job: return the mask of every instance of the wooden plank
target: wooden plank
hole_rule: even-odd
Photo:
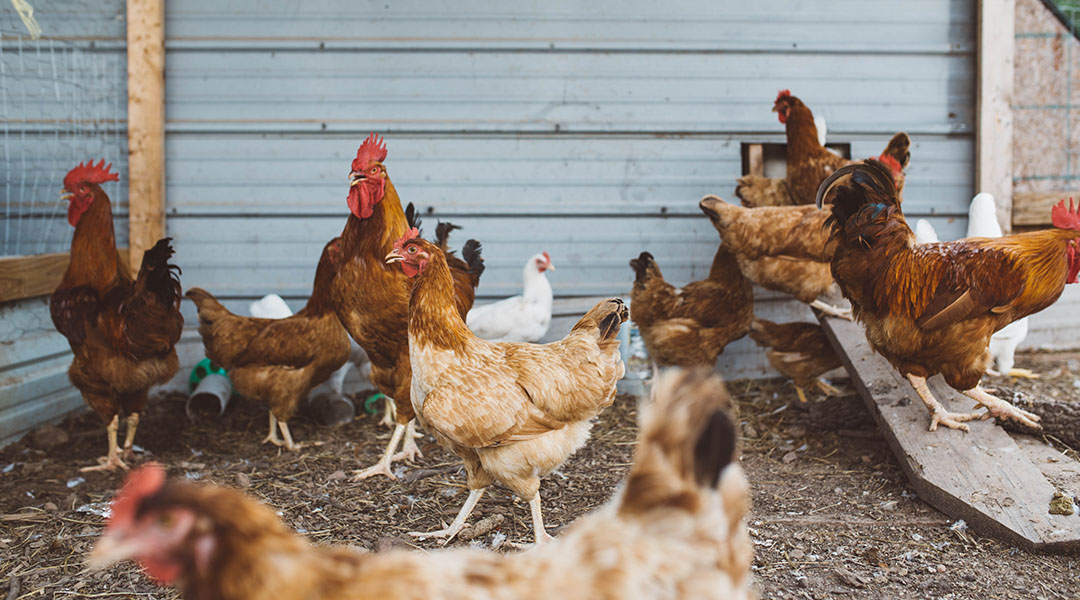
[[[51,294],[61,280],[70,260],[69,253],[64,252],[21,257],[0,258],[0,303]],[[125,247],[118,250],[122,261],[128,267],[130,254]]]
[[[909,383],[883,358],[872,350],[859,323],[831,318],[820,318],[823,328],[842,357],[856,387],[873,414],[914,489],[920,498],[951,517],[964,520],[973,528],[1031,550],[1066,552],[1080,550],[1080,519],[1047,513],[1055,488],[1008,434],[992,421],[972,421],[969,433],[941,427],[935,432],[928,432],[929,414]],[[929,380],[931,390],[947,409],[959,412],[971,411],[972,401],[950,389],[938,375]]]
[[[748,164],[747,175],[764,176],[764,153],[763,144],[748,144],[747,149]]]
[[[1013,95],[1014,59],[1015,0],[980,0],[978,12],[978,59],[976,117],[976,191],[992,193],[997,203],[998,219],[1005,234],[1012,229],[1012,173],[1013,119],[1010,105]]]
[[[1019,193],[1013,197],[1012,223],[1016,226],[1051,226],[1051,208],[1063,199],[1080,199],[1080,191],[1061,191],[1044,193],[1035,192]]]
[[[129,155],[128,173],[129,183],[129,241],[132,264],[140,264],[143,253],[165,234],[165,204],[164,127],[165,123],[164,44],[164,0],[127,0],[128,129]]]

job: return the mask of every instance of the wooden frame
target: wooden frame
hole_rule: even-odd
[[[1013,120],[1010,106],[1013,94],[1015,37],[1015,0],[980,0],[978,7],[978,66],[976,142],[976,192],[987,192],[993,194],[997,205],[998,219],[1004,232],[1009,233],[1012,225],[1012,164]]]
[[[128,265],[140,265],[143,252],[165,234],[164,110],[164,0],[127,0],[128,36],[127,60],[128,64],[129,222],[129,248],[120,248],[121,261]],[[59,284],[69,261],[69,253],[54,253],[41,255],[0,258],[0,303],[47,295]]]
[[[165,193],[164,132],[165,119],[164,48],[164,0],[127,0],[127,35],[129,182],[129,239],[131,264],[141,264],[142,253],[165,235]]]

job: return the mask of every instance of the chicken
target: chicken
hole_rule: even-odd
[[[208,292],[200,288],[191,288],[185,295],[196,304],[199,316],[199,331],[209,359],[227,370],[235,389],[240,395],[266,403],[269,407],[269,433],[263,441],[295,451],[303,446],[294,442],[288,424],[303,398],[344,364],[350,353],[349,339],[330,304],[330,288],[341,258],[341,240],[336,238],[325,245],[316,270],[312,293],[305,307],[292,316],[281,319],[264,319],[235,315],[229,311]]]
[[[724,245],[734,253],[740,270],[747,279],[765,288],[790,294],[800,301],[831,315],[850,318],[848,312],[818,299],[834,287],[828,259],[827,236],[822,230],[828,214],[813,206],[744,208],[724,202],[720,197],[708,195],[701,200],[700,206],[719,233]]]
[[[369,371],[370,365],[365,352],[355,341],[350,338],[350,352],[349,357],[343,365],[331,375],[327,382],[330,389],[338,395],[343,395],[344,381],[352,367],[358,368],[362,377],[369,378]],[[271,293],[249,304],[249,314],[253,317],[264,319],[284,319],[293,315],[292,311],[284,300],[279,295]],[[317,388],[309,396],[317,392]]]
[[[144,254],[140,268],[134,280],[120,259],[116,244],[110,200],[99,184],[119,179],[102,160],[96,166],[92,161],[76,166],[64,178],[63,196],[69,200],[68,221],[75,229],[71,244],[70,262],[58,286],[50,298],[50,314],[55,327],[68,341],[74,357],[68,372],[70,381],[81,393],[84,400],[107,424],[108,454],[85,471],[128,469],[124,459],[132,460],[134,436],[151,386],[165,383],[178,371],[179,363],[175,348],[183,329],[183,319],[179,311],[180,299],[179,268],[167,262],[173,253],[169,238],[161,239]],[[120,413],[126,414],[127,427],[122,456],[117,439]]]
[[[996,376],[1004,374],[1015,377],[1036,378],[1040,377],[1027,369],[1014,368],[1014,357],[1016,349],[1028,333],[1028,316],[1007,325],[992,335],[989,346],[990,353],[998,369],[988,368],[987,373]],[[987,193],[980,193],[974,197],[970,205],[967,238],[978,237],[998,238],[1002,236],[1002,230],[998,223],[993,196]],[[929,222],[920,218],[916,223],[915,235],[917,243],[935,243],[939,241],[937,234]]]
[[[953,428],[968,429],[964,421],[992,416],[1036,426],[1037,417],[989,394],[977,384],[991,361],[988,346],[992,334],[1009,323],[1039,311],[1056,301],[1067,283],[1075,283],[1080,269],[1080,209],[1066,208],[1063,201],[1052,210],[1053,229],[996,238],[974,238],[935,244],[917,244],[902,214],[898,194],[890,169],[873,160],[839,169],[822,184],[817,200],[835,189],[829,225],[835,246],[831,269],[844,295],[851,301],[856,318],[864,323],[869,344],[907,377],[932,414],[930,430],[940,423]],[[931,394],[925,379],[941,372],[947,383],[989,410],[985,415],[949,413]]]
[[[462,258],[457,257],[449,247],[449,236],[450,232],[461,227],[453,224],[439,222],[436,228],[436,243],[444,253],[454,278],[456,297],[462,299],[463,305],[467,304],[471,309],[475,300],[475,289],[485,268],[481,253],[482,248],[479,242],[474,239],[467,240],[462,249]],[[416,227],[410,223],[410,227]]]
[[[411,375],[407,332],[409,298],[412,282],[400,269],[385,264],[384,259],[395,243],[409,228],[409,221],[383,163],[387,155],[386,144],[372,133],[358,149],[349,174],[350,187],[347,199],[350,215],[341,236],[343,261],[331,288],[332,305],[339,319],[352,338],[365,350],[371,362],[371,378],[382,394],[393,400],[395,428],[384,453],[376,465],[354,472],[354,480],[379,475],[396,478],[390,467],[394,460],[409,460],[422,455],[415,441],[414,413],[410,396]],[[469,255],[474,264],[452,270],[457,292],[450,304],[464,317],[472,305],[474,291],[471,284],[478,279],[479,261],[479,244],[475,243],[476,256]],[[404,437],[402,453],[393,453]]]
[[[604,300],[588,312],[563,340],[544,345],[485,341],[471,333],[453,304],[454,283],[443,251],[437,246],[418,237],[417,229],[410,229],[386,256],[387,263],[398,263],[403,272],[416,280],[409,304],[408,347],[413,371],[412,402],[418,418],[439,442],[464,460],[470,495],[450,527],[434,532],[412,534],[418,537],[442,537],[450,540],[458,533],[488,485],[497,480],[530,504],[536,543],[550,539],[543,526],[539,492],[540,479],[556,469],[588,439],[592,418],[614,401],[617,381],[624,375],[617,334],[629,311],[620,299]]]
[[[746,335],[753,317],[753,291],[751,283],[741,273],[734,255],[722,244],[716,252],[707,278],[678,288],[665,281],[658,265],[650,253],[643,252],[629,263],[636,276],[631,293],[631,318],[638,327],[650,356],[657,366],[713,366],[727,344]]]
[[[798,322],[779,324],[763,319],[754,318],[750,330],[749,335],[758,345],[768,349],[766,355],[769,362],[778,372],[793,380],[798,398],[803,403],[808,402],[804,391],[815,385],[826,395],[839,395],[841,392],[820,378],[822,374],[842,366],[842,362],[820,326],[816,323]]]
[[[490,341],[523,342],[537,342],[546,335],[551,322],[553,303],[553,290],[544,272],[555,269],[548,252],[544,251],[529,258],[525,263],[523,278],[523,294],[511,297],[489,304],[473,307],[467,315],[466,322],[470,330],[478,336]]]
[[[379,553],[312,543],[289,530],[271,508],[233,489],[177,479],[168,482],[161,467],[147,465],[132,474],[113,502],[108,525],[89,556],[90,567],[99,570],[122,560],[135,559],[158,584],[176,586],[185,599],[268,600],[301,598],[312,600],[388,598],[438,600],[481,598],[494,600],[589,599],[611,600],[678,599],[740,600],[754,598],[751,575],[752,545],[744,520],[750,503],[747,481],[734,460],[736,431],[727,411],[728,401],[719,378],[698,373],[671,372],[662,376],[656,387],[655,404],[644,412],[634,464],[622,489],[608,504],[578,519],[555,542],[525,553],[495,553],[469,547],[426,552],[395,550]],[[124,594],[122,578],[113,578],[116,594]]]
[[[786,135],[786,175],[781,186],[777,181],[754,175],[748,175],[739,179],[735,192],[744,206],[751,207],[811,204],[820,183],[834,171],[853,162],[825,148],[819,133],[815,118],[809,107],[787,90],[782,90],[778,95],[772,110],[777,113],[780,123],[785,125]],[[905,133],[901,132],[893,135],[882,155],[893,157],[903,170],[910,162],[910,137]],[[902,190],[904,180],[901,175],[898,179],[898,188]]]

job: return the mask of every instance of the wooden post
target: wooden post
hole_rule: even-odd
[[[987,192],[993,194],[997,205],[998,219],[1004,232],[1008,233],[1012,226],[1012,160],[1013,124],[1011,105],[1013,95],[1015,28],[1015,0],[980,0],[979,5],[976,158],[976,192]]]
[[[129,219],[130,261],[136,270],[141,263],[142,254],[165,234],[164,95],[164,0],[127,0],[127,63],[128,67]]]

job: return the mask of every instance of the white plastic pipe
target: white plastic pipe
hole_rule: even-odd
[[[232,385],[227,376],[216,373],[211,373],[204,378],[190,395],[186,403],[185,409],[188,419],[195,421],[197,412],[214,412],[218,418],[224,414],[232,394]]]

